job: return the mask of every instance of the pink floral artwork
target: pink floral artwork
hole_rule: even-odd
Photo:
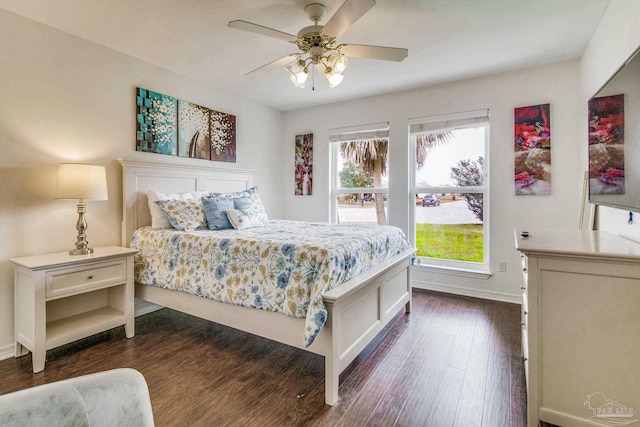
[[[589,194],[625,194],[624,141],[624,94],[610,96],[592,98],[589,102]]]
[[[543,104],[534,106],[514,108],[514,171],[515,191],[516,195],[549,195],[551,191],[551,139],[550,116],[550,104]]]

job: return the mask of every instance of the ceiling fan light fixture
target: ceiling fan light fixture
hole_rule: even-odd
[[[286,67],[287,70],[290,74],[290,79],[293,84],[304,89],[306,80],[308,77],[308,70],[303,60],[299,60]]]
[[[330,66],[334,73],[341,74],[345,71],[347,67],[348,61],[347,57],[343,55],[330,55],[327,59]]]
[[[285,65],[290,75],[290,80],[297,86],[303,89],[309,73],[308,66],[315,66],[321,76],[326,78],[331,88],[338,86],[344,79],[343,74],[347,67],[348,61],[347,56],[351,57],[366,58],[399,62],[404,60],[408,54],[408,49],[381,46],[350,44],[338,44],[336,40],[353,24],[357,21],[376,4],[375,0],[342,0],[342,4],[323,26],[318,23],[323,20],[328,8],[321,3],[309,3],[305,10],[313,25],[302,28],[296,35],[291,34],[242,20],[235,20],[228,23],[229,27],[279,39],[296,45],[301,53],[291,54],[271,62],[248,73],[255,75],[271,69]]]
[[[332,88],[336,87],[340,84],[341,84],[344,78],[343,74],[337,73],[332,69],[328,67],[326,71],[325,70],[325,75],[329,83],[330,88]]]

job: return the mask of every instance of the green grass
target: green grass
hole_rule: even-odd
[[[416,224],[416,241],[417,255],[424,257],[439,258],[473,262],[483,262],[483,224]]]

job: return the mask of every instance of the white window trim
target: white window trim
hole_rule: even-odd
[[[410,176],[410,186],[411,194],[409,200],[411,204],[409,211],[409,236],[415,244],[416,238],[415,207],[415,194],[419,193],[444,192],[450,192],[451,187],[416,187],[416,171],[415,140],[413,136],[420,133],[429,132],[435,132],[453,128],[474,127],[482,123],[485,127],[484,167],[485,169],[484,186],[455,187],[456,192],[482,192],[484,201],[489,201],[490,193],[489,176],[490,133],[489,110],[480,110],[421,118],[409,119],[410,165],[412,172]],[[484,246],[483,251],[484,259],[482,263],[475,263],[460,261],[421,257],[417,257],[413,268],[417,270],[426,271],[483,279],[487,279],[491,276],[490,265],[490,241],[489,222],[491,208],[489,204],[483,215],[483,240]]]

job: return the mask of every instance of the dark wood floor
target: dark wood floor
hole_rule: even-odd
[[[463,426],[525,426],[526,399],[520,352],[520,313],[517,305],[415,290],[411,315],[400,314],[352,364],[340,377],[340,401],[333,408],[324,404],[323,358],[309,353],[166,309],[136,318],[136,337],[127,340],[121,327],[48,352],[45,372],[32,374],[30,356],[0,361],[0,394],[62,379],[119,367],[129,367],[139,370],[148,382],[156,426]]]

